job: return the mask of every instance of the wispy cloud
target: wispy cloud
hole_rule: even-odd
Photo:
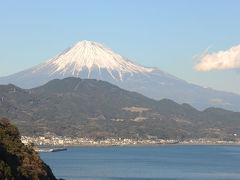
[[[198,57],[200,60],[194,67],[195,70],[202,71],[220,70],[229,69],[236,69],[240,68],[240,45],[232,47],[228,50],[224,51],[221,51],[210,54],[208,52],[210,48],[208,48],[199,56]]]

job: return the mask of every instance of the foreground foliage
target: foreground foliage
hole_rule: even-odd
[[[22,144],[19,133],[18,129],[14,126],[10,124],[6,118],[0,118],[0,179],[3,180],[54,180],[56,179],[53,174],[50,168],[44,163],[33,149],[32,147],[26,146]]]

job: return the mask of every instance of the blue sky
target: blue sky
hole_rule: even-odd
[[[88,40],[102,43],[114,51],[142,65],[150,67],[158,67],[162,70],[192,83],[217,89],[233,92],[240,94],[240,73],[239,68],[224,69],[220,70],[214,69],[210,71],[199,71],[192,69],[200,59],[192,58],[197,55],[201,55],[207,47],[211,47],[208,53],[224,51],[240,44],[240,27],[239,14],[240,1],[236,0],[203,0],[199,1],[185,0],[151,0],[127,0],[115,1],[111,0],[65,1],[54,0],[48,1],[24,1],[0,0],[0,76],[5,76],[25,69],[41,63],[52,57],[81,40]]]

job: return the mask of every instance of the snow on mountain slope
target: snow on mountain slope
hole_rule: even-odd
[[[209,88],[205,88],[192,84],[186,82],[156,68],[147,68],[139,65],[131,61],[112,51],[103,45],[99,43],[87,41],[81,41],[70,48],[64,51],[60,54],[37,66],[9,76],[0,78],[0,84],[6,84],[11,83],[24,88],[33,88],[44,84],[53,79],[60,79],[68,77],[75,77],[95,79],[107,81],[120,87],[131,91],[135,91],[151,98],[157,99],[168,98],[180,103],[188,103],[199,109],[204,109],[211,106],[223,108],[236,111],[240,111],[240,95],[214,90]]]
[[[114,70],[118,73],[118,77],[122,80],[123,74],[126,73],[131,73],[129,74],[137,73],[152,72],[154,69],[143,67],[133,63],[120,55],[113,52],[101,44],[100,43],[92,42],[84,40],[76,44],[71,48],[56,56],[49,60],[45,63],[41,65],[32,72],[36,73],[47,67],[52,67],[51,74],[58,73],[63,74],[70,73],[74,76],[79,77],[79,73],[86,68],[88,71],[88,79],[92,71],[97,68],[101,76],[101,69],[106,69],[108,73],[112,76],[113,79],[117,79],[116,75],[112,74]]]

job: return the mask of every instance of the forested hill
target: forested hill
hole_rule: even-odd
[[[22,89],[13,85],[0,85],[0,116],[8,117],[19,129],[22,135],[42,135],[49,132],[58,135],[64,136],[87,137],[110,137],[133,138],[147,138],[150,136],[155,136],[159,138],[198,138],[211,137],[225,139],[239,138],[240,122],[240,113],[216,108],[209,108],[203,111],[199,111],[188,104],[179,104],[167,99],[156,101],[134,92],[127,91],[104,81],[74,78],[68,78],[61,80],[53,80],[42,86],[32,89]]]
[[[17,128],[10,124],[8,120],[4,118],[0,118],[0,179],[7,180],[56,180],[49,166],[44,163],[37,154],[31,147],[23,145],[20,139],[20,135]]]

